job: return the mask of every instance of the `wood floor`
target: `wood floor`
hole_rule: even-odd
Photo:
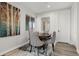
[[[57,42],[59,43],[56,43],[54,50],[55,50],[54,53],[56,56],[79,56],[79,55],[76,50],[76,47],[73,45],[67,43],[61,42]]]
[[[58,42],[58,44],[57,42],[54,49],[54,53],[53,51],[52,56],[79,56],[79,55],[76,50],[75,46],[71,45],[67,43],[62,42]],[[15,50],[5,54],[5,56],[37,56],[36,53],[32,52],[30,54],[30,52],[17,49]],[[50,45],[48,50],[52,49],[51,48]],[[45,55],[41,55],[39,56],[43,56]]]

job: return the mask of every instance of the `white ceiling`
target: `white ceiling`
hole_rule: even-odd
[[[28,8],[34,12],[34,13],[38,13],[47,12],[49,11],[61,9],[68,8],[72,5],[72,2],[17,2],[21,5],[23,5],[23,7]],[[49,8],[46,6],[48,5],[52,6]]]
[[[73,4],[70,2],[28,2],[24,3],[25,7],[27,4],[27,7],[31,9],[32,11],[36,13],[40,13],[50,11],[54,10],[67,8],[71,6]],[[50,5],[52,7],[49,8],[46,6]]]

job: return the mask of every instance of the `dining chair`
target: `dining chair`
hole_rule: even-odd
[[[54,45],[56,38],[56,32],[54,30],[52,37],[51,36],[51,41],[53,49],[54,52]]]
[[[48,44],[52,44],[53,52],[54,50],[54,45],[56,38],[56,32],[54,31],[52,35],[51,33],[51,37],[47,38],[49,39],[47,42]]]
[[[45,43],[40,40],[38,36],[38,33],[36,32],[30,32],[30,42],[31,48],[30,53],[32,51],[32,47],[38,48],[37,49],[37,55],[39,55],[39,49],[44,47]]]
[[[47,38],[48,40],[46,42],[48,46],[47,47],[47,55],[49,55],[49,56],[53,54],[54,50],[54,45],[56,37],[56,32],[54,31],[51,35],[51,36]]]

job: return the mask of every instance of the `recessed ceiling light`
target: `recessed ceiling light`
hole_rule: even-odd
[[[49,8],[52,6],[48,5],[46,6]]]

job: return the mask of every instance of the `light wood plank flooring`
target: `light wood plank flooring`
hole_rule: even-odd
[[[54,50],[55,50],[54,53],[56,56],[79,56],[79,55],[76,50],[76,47],[73,45],[67,43],[61,42],[57,42],[59,43],[56,43]]]

